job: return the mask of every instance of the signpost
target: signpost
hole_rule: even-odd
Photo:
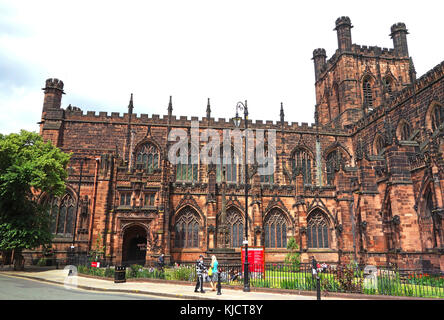
[[[254,278],[260,275],[262,279],[265,279],[265,259],[264,250],[265,252],[263,245],[258,247],[248,247],[248,252],[249,272],[251,276],[252,274]],[[245,251],[245,247],[242,247],[241,254],[242,268],[242,272],[244,272]]]

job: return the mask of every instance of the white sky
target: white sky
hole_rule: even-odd
[[[134,94],[134,112],[165,115],[169,97],[173,96],[173,115],[205,117],[207,97],[211,98],[212,117],[229,118],[234,116],[236,101],[248,99],[250,117],[254,120],[279,120],[280,101],[284,103],[286,121],[313,123],[315,101],[312,53],[315,48],[325,47],[329,59],[337,47],[335,21],[338,16],[350,16],[353,26],[352,39],[355,44],[393,48],[393,43],[389,36],[391,24],[405,22],[409,31],[408,44],[419,77],[444,59],[444,51],[442,15],[444,7],[444,1],[338,1],[231,0],[93,1],[40,1],[0,0],[0,133],[6,134],[24,129],[37,132],[43,101],[43,88],[46,78],[60,78],[66,85],[61,107],[71,104],[85,110],[126,113],[130,94]]]

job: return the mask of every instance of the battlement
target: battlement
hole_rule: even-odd
[[[394,33],[401,32],[399,31],[407,32],[407,29],[405,23],[399,22],[391,26],[391,37]]]
[[[315,49],[313,52],[313,57],[322,56],[326,56],[326,50],[323,48],[317,48],[319,49]]]
[[[333,30],[337,30],[337,28],[343,25],[346,25],[352,27],[351,24],[351,19],[347,16],[342,16],[337,19],[335,23],[336,24],[336,28]]]
[[[42,88],[42,90],[55,89],[59,90],[63,92],[64,82],[56,78],[49,78],[51,79],[47,79],[45,84],[45,88]]]
[[[109,113],[104,111],[83,111],[78,107],[69,105],[65,110],[65,117],[66,121],[92,122],[116,123],[120,124],[127,123],[130,115],[126,113],[113,112]],[[283,123],[279,120],[254,120],[248,119],[248,127],[251,129],[272,129],[279,131],[283,129],[287,131],[298,131],[315,132],[321,128],[316,126],[314,123],[309,124],[305,122],[290,122],[284,121]],[[218,129],[234,129],[234,125],[231,118],[211,118],[191,116],[181,116],[171,115],[170,124],[175,127],[190,127],[193,121],[198,121],[201,128],[207,127]],[[156,114],[141,114],[133,113],[131,116],[131,125],[155,125],[164,126],[168,125],[169,115],[160,116]],[[329,128],[322,128],[321,131],[335,132],[340,130]],[[240,129],[243,129],[243,122]]]

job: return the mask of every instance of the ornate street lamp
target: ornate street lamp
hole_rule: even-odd
[[[248,151],[247,146],[248,110],[247,105],[247,101],[244,102],[246,103],[238,102],[236,106],[236,115],[233,119],[234,125],[239,129],[241,122],[241,118],[238,111],[244,111],[244,123],[245,127],[244,146],[244,163],[245,185],[245,238],[243,242],[245,246],[244,274],[244,285],[243,292],[250,292],[249,272],[248,253],[248,172],[247,153]]]

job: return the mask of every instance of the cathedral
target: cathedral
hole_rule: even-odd
[[[284,262],[288,241],[293,238],[298,245],[302,262],[308,262],[311,256],[328,264],[347,263],[354,259],[359,263],[380,266],[394,265],[403,268],[444,270],[444,84],[444,62],[417,78],[407,41],[408,30],[404,22],[391,25],[392,48],[356,45],[352,42],[352,24],[349,17],[339,17],[334,25],[339,46],[328,60],[325,48],[313,50],[316,96],[314,124],[288,122],[281,103],[278,121],[246,120],[250,130],[275,130],[274,173],[267,175],[259,174],[258,165],[252,165],[245,171],[242,163],[227,166],[199,163],[173,164],[167,155],[173,143],[168,139],[171,130],[181,129],[191,136],[192,123],[198,123],[200,131],[212,129],[221,134],[236,127],[233,119],[212,118],[210,99],[207,103],[205,117],[174,116],[171,96],[166,115],[135,114],[131,95],[127,113],[84,111],[76,106],[61,107],[64,83],[57,79],[46,79],[40,131],[40,135],[64,151],[73,153],[69,164],[65,195],[59,199],[43,195],[37,200],[49,202],[54,236],[52,248],[57,257],[64,258],[71,250],[83,254],[102,247],[105,260],[115,265],[134,263],[147,264],[164,252],[166,262],[194,262],[201,253],[207,256],[222,248],[238,256],[247,233],[249,247],[265,247],[265,262]],[[40,248],[23,254],[36,258],[45,251]],[[200,141],[196,146],[191,139],[190,148],[203,148]],[[245,128],[245,120],[241,119],[239,129]],[[223,225],[226,238],[219,236]],[[233,157],[244,157],[234,152]]]

